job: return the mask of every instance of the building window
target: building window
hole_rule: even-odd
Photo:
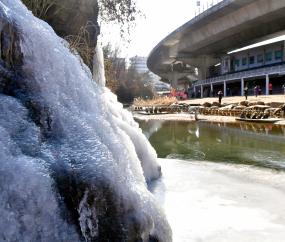
[[[243,58],[242,60],[242,64],[243,66],[247,65],[247,58]]]
[[[250,64],[254,64],[255,60],[255,58],[256,57],[252,56],[250,58]]]
[[[276,51],[275,54],[275,60],[281,59],[282,56],[281,51]]]
[[[237,61],[236,59],[236,66],[239,67],[240,62],[239,58]]]
[[[272,53],[267,53],[266,56],[266,61],[271,61],[272,59]]]
[[[262,63],[263,61],[263,55],[262,54],[257,56],[259,57],[257,58],[258,60],[257,61],[258,63]]]

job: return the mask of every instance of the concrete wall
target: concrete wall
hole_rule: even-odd
[[[210,67],[209,72],[210,77],[214,77],[220,75],[221,73],[221,67],[222,69],[221,65],[217,66]]]

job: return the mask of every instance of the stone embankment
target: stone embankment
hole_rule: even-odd
[[[258,101],[257,102],[253,102],[241,101],[243,102],[228,104],[230,105],[221,105],[221,106],[217,103],[209,104],[211,103],[203,103],[202,107],[198,107],[198,113],[201,114],[207,115],[230,116],[239,117],[243,118],[252,119],[256,119],[279,118],[284,118],[285,104],[283,103],[271,102],[273,103],[266,103]]]
[[[226,103],[221,104],[217,102],[205,102],[201,104],[190,104],[178,102],[172,104],[168,106],[135,106],[134,109],[136,111],[141,111],[142,114],[159,114],[164,113],[171,114],[184,112],[188,111],[189,107],[193,106],[197,107],[198,114],[203,115],[226,116],[239,117],[243,118],[256,119],[279,118],[284,118],[285,108],[285,103],[279,102],[269,102],[265,103],[261,101],[240,101],[242,102],[230,103],[226,104]]]

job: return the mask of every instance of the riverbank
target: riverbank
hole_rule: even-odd
[[[221,164],[206,162],[194,162],[164,159],[159,159],[163,172],[163,176],[157,180],[148,183],[149,189],[162,204],[166,212],[168,219],[173,231],[173,241],[186,242],[198,241],[205,242],[224,242],[239,241],[248,242],[257,241],[261,242],[270,241],[279,242],[284,241],[285,233],[285,208],[283,202],[285,198],[285,177],[284,172],[277,172],[271,170],[242,165]]]
[[[146,115],[140,114],[137,110],[134,114],[134,117],[140,119],[146,119],[150,120],[154,119],[165,120],[190,121],[194,121],[193,120],[194,115],[190,115],[186,112],[169,114],[152,114]],[[285,103],[285,95],[262,95],[257,97],[253,96],[249,96],[247,100],[249,102],[258,101],[256,102],[273,103]],[[214,122],[221,123],[219,122],[230,123],[239,122],[241,121],[236,121],[236,117],[230,116],[203,115],[198,115],[198,120],[206,122]],[[204,103],[208,102],[209,103],[218,102],[217,97],[208,97],[206,98],[198,98],[186,100],[177,100],[177,104],[181,104],[201,106]],[[236,96],[232,97],[226,97],[222,99],[222,104],[238,103],[245,100],[245,98],[240,96]],[[285,118],[281,118],[280,121],[275,122],[274,124],[285,125]],[[156,106],[160,106],[157,103]]]
[[[207,102],[211,103],[219,101],[218,97],[193,98],[184,100],[178,100],[174,98],[170,98],[164,97],[164,98],[153,100],[148,101],[138,100],[133,103],[134,106],[153,105],[157,106],[167,104],[165,105],[170,105],[170,104],[175,102],[188,104],[198,104],[202,105],[203,103]],[[246,100],[244,96],[237,96],[223,97],[222,100],[222,104],[225,103],[229,104],[230,103],[237,103],[245,100],[251,102],[252,101],[260,101],[265,103],[272,102],[278,102],[285,103],[285,95],[258,95],[257,97],[253,96],[248,96],[247,100]]]
[[[285,95],[258,95],[257,97],[253,96],[248,96],[247,101],[261,101],[266,103],[267,102],[281,102],[285,103]],[[188,104],[192,104],[199,103],[201,104],[205,102],[210,102],[210,103],[214,102],[218,102],[218,97],[207,97],[205,98],[198,98],[183,100],[179,100],[179,102]],[[229,97],[223,97],[222,99],[222,103],[234,103],[238,102],[245,101],[245,97],[243,96],[231,96]]]
[[[156,120],[175,121],[183,121],[192,122],[196,120],[194,120],[194,116],[192,113],[191,115],[187,113],[170,114],[150,115],[141,115],[137,113],[134,113],[134,118],[140,119],[143,120]],[[236,121],[236,117],[225,116],[199,115],[198,116],[198,121],[203,122],[227,123],[233,123],[240,122],[245,123],[242,121]],[[273,124],[281,125],[285,125],[285,119],[283,118]],[[263,122],[266,123],[266,122],[267,121]]]

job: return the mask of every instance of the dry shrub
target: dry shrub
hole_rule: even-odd
[[[174,103],[178,101],[177,100],[175,97],[172,97],[170,98],[165,96],[163,97],[155,98],[155,99],[147,101],[139,98],[135,99],[133,105],[136,106],[169,106]]]
[[[29,10],[31,10],[35,17],[39,18],[45,21],[46,21],[50,20],[53,16],[57,14],[63,9],[67,10],[66,5],[65,7],[64,1],[60,0],[21,0],[23,4],[25,4]]]
[[[93,66],[93,62],[92,60],[95,53],[94,47],[91,47],[90,35],[89,33],[90,29],[95,29],[96,36],[98,33],[98,28],[93,23],[89,21],[86,25],[81,27],[79,31],[78,35],[70,35],[65,37],[63,43],[67,42],[70,44],[65,46],[69,48],[70,52],[81,57],[83,61],[89,68],[92,72]],[[75,11],[66,7],[67,1],[59,0],[21,0],[34,15],[36,17],[46,21],[50,20],[54,15],[59,14],[61,10],[68,11]]]
[[[115,76],[114,66],[109,58],[105,58],[104,61],[105,79],[106,83],[106,87],[107,87],[111,90],[114,94],[119,87],[120,86],[116,77]]]
[[[82,59],[83,61],[89,68],[91,71],[93,68],[93,58],[95,54],[95,49],[94,47],[90,47],[90,35],[87,29],[94,28],[95,28],[96,32],[97,33],[98,33],[98,29],[97,28],[93,23],[89,21],[86,25],[81,27],[79,31],[78,35],[70,35],[65,37],[63,42],[65,41],[69,43],[68,47],[71,53],[75,55],[79,55]],[[82,61],[81,64],[83,65]]]

